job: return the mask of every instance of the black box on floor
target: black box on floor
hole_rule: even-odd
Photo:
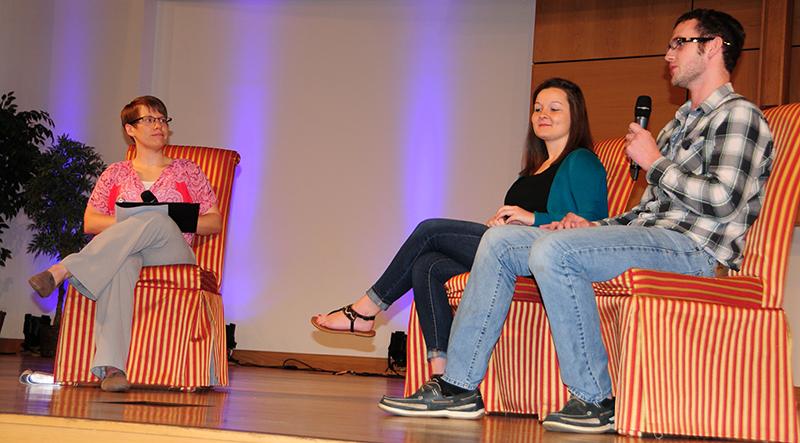
[[[394,331],[391,335],[388,351],[388,364],[390,369],[401,368],[406,368],[406,355],[407,337],[405,332],[401,331]]]

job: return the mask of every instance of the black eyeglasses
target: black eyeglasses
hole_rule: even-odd
[[[704,43],[713,40],[717,36],[712,36],[708,37],[676,37],[669,41],[668,45],[668,49],[676,50],[683,46],[684,44],[689,43]],[[729,42],[723,40],[724,45],[730,46]]]
[[[163,117],[144,116],[133,120],[127,124],[133,125],[139,122],[142,122],[150,126],[154,126],[157,121],[162,125],[169,125],[173,118]]]

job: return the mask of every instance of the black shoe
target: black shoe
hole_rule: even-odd
[[[410,396],[405,398],[384,396],[379,403],[380,408],[392,414],[403,416],[418,417],[439,417],[465,419],[477,419],[485,415],[484,405],[479,389],[449,396],[443,395],[440,377],[434,377],[421,386],[419,390]]]
[[[582,401],[576,397],[572,396],[562,410],[548,415],[543,422],[543,426],[546,430],[551,431],[583,433],[611,433],[615,432],[614,422],[615,408],[615,401],[613,398],[604,400],[598,405]]]

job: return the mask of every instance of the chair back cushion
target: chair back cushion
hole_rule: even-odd
[[[609,216],[614,216],[618,215],[626,210],[629,199],[635,183],[630,177],[629,172],[629,167],[630,163],[624,151],[624,137],[620,137],[603,140],[595,145],[594,151],[604,166],[607,174],[608,208]]]
[[[766,308],[777,308],[782,306],[787,265],[800,194],[800,102],[769,108],[764,113],[772,132],[776,154],[770,177],[767,182],[765,199],[759,216],[746,235],[744,257],[741,269],[733,274],[759,277],[764,283],[764,298],[762,306]]]
[[[171,158],[189,159],[198,165],[207,177],[216,195],[219,209],[222,216],[222,229],[219,234],[207,236],[195,236],[193,247],[199,266],[214,273],[217,278],[217,286],[221,288],[222,282],[223,257],[234,175],[235,168],[241,158],[237,152],[221,148],[190,146],[169,145],[165,147],[164,154]],[[129,161],[135,157],[135,146],[129,146],[126,157]]]

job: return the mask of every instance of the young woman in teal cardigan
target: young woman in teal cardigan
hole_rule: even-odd
[[[373,328],[374,316],[412,289],[421,328],[425,340],[432,372],[437,375],[444,371],[447,347],[453,316],[443,285],[451,277],[470,270],[481,238],[488,228],[509,224],[538,226],[562,219],[569,211],[590,220],[605,218],[608,214],[605,169],[592,151],[592,141],[583,94],[577,85],[567,80],[552,78],[539,85],[533,93],[534,107],[530,122],[522,171],[507,193],[503,205],[484,223],[445,219],[431,219],[421,222],[401,247],[378,281],[355,302],[325,315],[319,314],[311,318],[311,323],[320,331],[370,337],[375,335]]]

